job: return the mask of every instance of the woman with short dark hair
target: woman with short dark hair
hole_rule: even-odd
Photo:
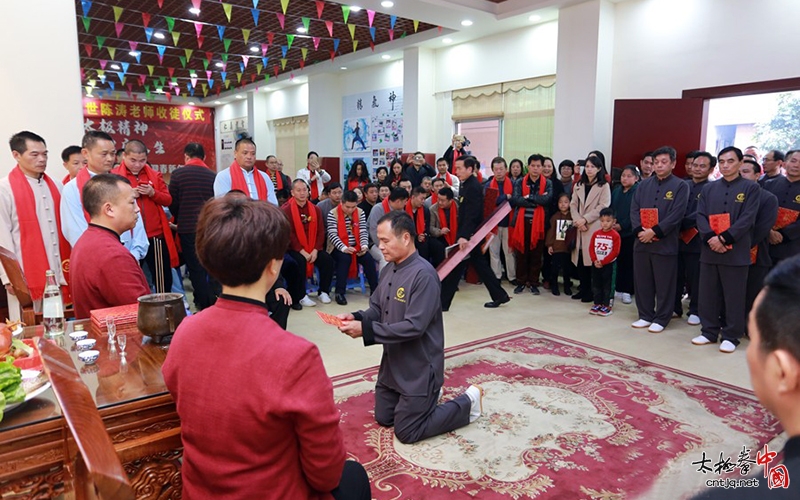
[[[272,498],[277,499],[370,498],[369,481],[362,466],[347,460],[339,423],[339,413],[333,401],[332,386],[315,345],[280,328],[270,318],[263,298],[277,279],[290,236],[289,220],[278,207],[242,196],[228,195],[205,204],[197,228],[196,248],[201,264],[223,285],[223,293],[214,305],[184,320],[175,333],[162,373],[175,402],[180,419],[184,458],[182,469],[184,498]]]

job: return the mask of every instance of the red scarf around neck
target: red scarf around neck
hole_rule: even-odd
[[[198,158],[191,158],[187,161],[186,161],[185,165],[200,166],[211,169],[205,163],[204,161]]]
[[[433,191],[431,191],[430,199],[431,203],[431,206],[433,206],[438,203],[438,193]]]
[[[303,250],[310,254],[316,248],[316,242],[318,226],[318,219],[313,205],[309,206],[310,202],[306,201],[309,212],[308,219],[308,234],[306,234],[304,226],[301,219],[300,208],[294,198],[290,198],[289,202],[292,218],[292,224],[298,240]],[[313,273],[314,263],[306,261],[306,276],[311,277]]]
[[[348,274],[349,279],[357,276],[357,255],[361,250],[361,244],[359,223],[358,208],[357,208],[350,217],[352,224],[352,232],[354,236],[356,253],[351,254],[352,258]],[[349,245],[349,239],[345,217],[343,210],[343,204],[340,203],[336,209],[338,218],[337,232],[340,239],[347,248]]]
[[[352,191],[353,190],[357,187],[362,187],[366,185],[366,184],[367,183],[360,179],[356,178],[348,180],[348,190]]]
[[[451,231],[443,236],[449,245],[453,245],[456,241],[456,235],[458,226],[457,221],[457,211],[455,205],[451,202],[449,210],[450,214],[449,221],[446,226],[444,221],[447,221],[446,213],[444,208],[440,207],[438,209],[439,218],[442,229],[447,228]]]
[[[149,197],[143,196],[137,196],[137,202],[141,213],[144,214],[144,204],[151,203],[155,205],[159,214],[159,222],[167,247],[169,254],[171,268],[176,268],[180,266],[179,256],[174,237],[170,228],[166,214],[162,207]],[[131,173],[124,161],[110,172],[127,178],[131,182],[131,186],[135,189],[140,184],[138,175]],[[144,173],[147,178],[148,183],[154,187],[158,185],[156,172],[146,163],[139,175]]]
[[[452,188],[453,185],[452,178],[451,174],[449,172],[445,172],[444,176],[440,173],[437,177],[442,179]]]
[[[381,202],[384,210],[384,214],[386,214],[390,212],[392,210],[390,206],[389,205],[389,198],[388,196]]]
[[[509,237],[509,246],[521,253],[525,253],[525,240],[524,235],[525,227],[525,207],[521,207],[517,209],[517,217],[514,228]],[[545,207],[537,205],[534,209],[531,232],[530,247],[532,249],[537,245],[538,241],[544,238]],[[522,194],[526,199],[530,193],[529,176],[522,179]],[[545,194],[547,179],[541,175],[538,177],[539,187],[539,195]]]
[[[503,181],[503,193],[509,198],[512,194],[513,190],[513,183],[506,177]],[[498,183],[496,177],[493,176],[488,188],[500,191]]]
[[[455,148],[453,148],[453,157],[452,159],[450,172],[455,175],[455,164],[457,159],[462,156],[461,152]]]
[[[245,179],[242,167],[241,168],[235,160],[229,168],[231,179],[231,190],[239,190],[250,196],[250,192]],[[255,186],[256,186],[258,199],[263,201],[267,201],[268,192],[265,180],[263,178],[255,167],[253,167],[253,175]]]
[[[311,200],[319,200],[319,190],[317,180],[317,171],[311,169],[307,167],[309,171],[309,177]]]
[[[13,193],[20,233],[20,250],[24,257],[24,268],[25,278],[32,298],[38,301],[43,295],[46,281],[45,274],[50,268],[38,218],[36,214],[35,196],[22,170],[17,165],[9,175],[9,182]],[[69,259],[71,247],[64,237],[61,229],[60,202],[61,197],[56,185],[49,176],[43,174],[42,178],[47,184],[53,201],[59,242],[59,252],[61,256],[61,268],[66,280],[69,284]],[[70,303],[69,286],[61,287],[64,303]]]
[[[274,171],[268,170],[268,174],[276,189],[277,190],[284,189],[284,185],[282,176],[279,171]]]
[[[417,235],[425,234],[425,230],[424,207],[418,208],[415,216],[410,198],[406,204],[405,209],[408,214],[415,222]]]

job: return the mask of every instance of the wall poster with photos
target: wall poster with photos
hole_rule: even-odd
[[[354,161],[362,159],[368,167],[372,178],[379,167],[383,166],[388,167],[392,160],[402,155],[403,139],[403,87],[397,87],[347,96],[343,97],[343,135],[342,176],[344,181]]]

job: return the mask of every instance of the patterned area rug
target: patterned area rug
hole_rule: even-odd
[[[336,399],[342,414],[341,423],[350,456],[364,465],[370,476],[374,498],[379,499],[625,499],[632,498],[665,499],[686,498],[703,488],[707,480],[741,476],[742,469],[734,469],[739,453],[746,447],[752,460],[766,442],[771,450],[783,448],[779,423],[758,403],[752,392],[536,330],[526,329],[448,349],[443,401],[459,395],[471,384],[480,384],[485,388],[484,414],[475,424],[408,446],[396,440],[392,428],[383,428],[374,423],[374,389],[377,367],[333,378]],[[730,462],[725,477],[714,472],[721,452]],[[698,462],[707,457],[710,471],[700,472]]]

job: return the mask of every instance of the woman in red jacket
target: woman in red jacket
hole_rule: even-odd
[[[347,177],[347,190],[351,191],[358,187],[362,187],[371,182],[367,167],[364,161],[359,159],[355,161],[351,167]]]
[[[264,297],[277,278],[290,236],[289,220],[278,207],[241,197],[228,195],[205,204],[197,226],[196,249],[201,264],[223,285],[223,293],[214,305],[184,320],[175,333],[162,373],[180,416],[184,459],[182,468],[183,498],[371,499],[369,481],[361,464],[347,460],[331,385],[316,345],[284,330],[269,318]]]

